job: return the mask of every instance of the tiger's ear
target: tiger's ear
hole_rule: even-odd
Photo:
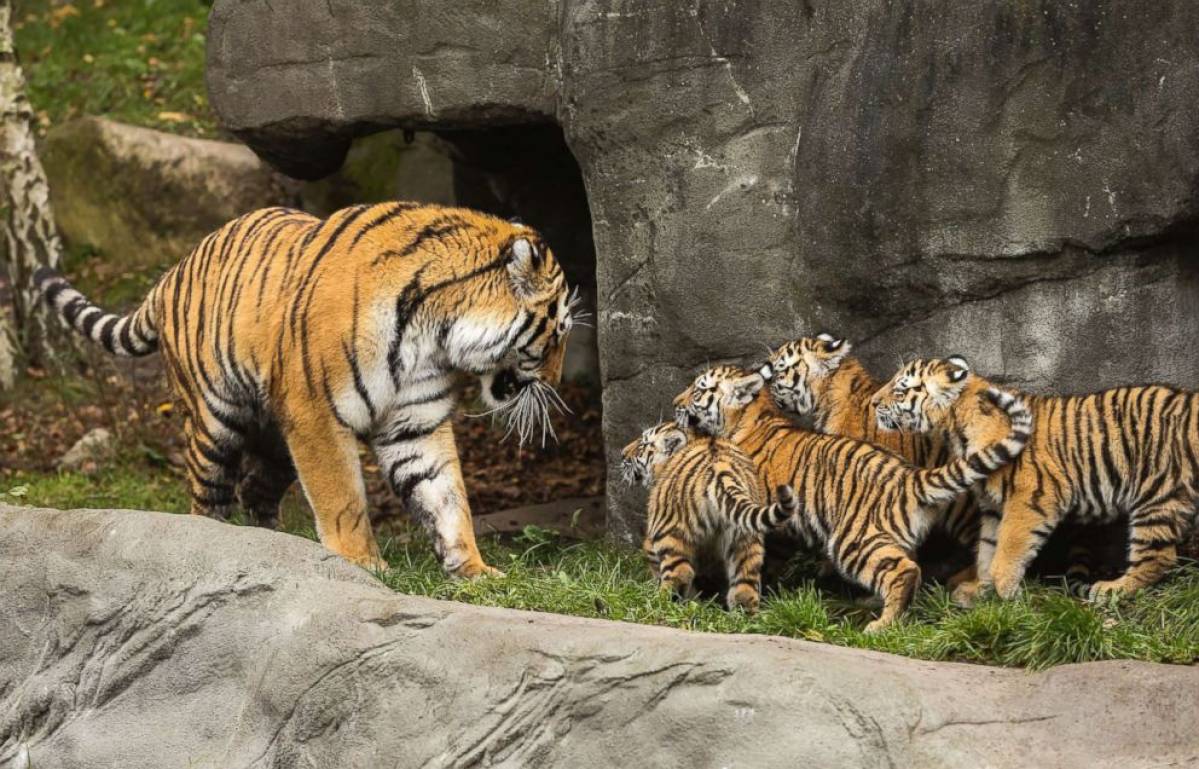
[[[765,381],[760,375],[755,373],[738,379],[731,382],[726,400],[728,404],[735,406],[743,406],[751,403],[765,385]]]
[[[838,368],[845,357],[852,350],[852,346],[846,339],[838,339],[827,333],[821,333],[816,337],[820,344],[816,346],[820,357],[816,362],[816,368],[824,373],[830,373]]]
[[[676,428],[667,432],[663,438],[662,443],[662,449],[666,457],[672,456],[680,450],[687,442],[687,435],[680,429]]]
[[[957,355],[953,355],[946,359],[946,362],[949,366],[949,378],[951,382],[958,383],[962,382],[970,375],[970,367],[968,362],[963,356]]]
[[[538,246],[527,238],[520,237],[513,240],[506,255],[508,272],[514,288],[518,295],[524,295],[532,292],[532,287],[535,277],[541,266],[543,257]]]

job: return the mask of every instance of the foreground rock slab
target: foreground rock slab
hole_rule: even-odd
[[[1199,669],[1123,662],[1067,666],[1041,673],[923,662],[777,638],[723,636],[470,606],[394,594],[368,575],[300,538],[196,518],[130,511],[56,511],[0,506],[0,767],[27,749],[33,767],[444,767],[485,766],[1004,767],[1185,765],[1199,760],[1194,728],[1199,707]]]

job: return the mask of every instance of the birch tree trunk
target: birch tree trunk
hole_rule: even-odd
[[[13,38],[11,0],[0,0],[0,205],[5,211],[6,269],[12,302],[10,313],[0,307],[0,387],[11,385],[19,352],[23,351],[31,363],[45,365],[61,359],[65,337],[61,326],[39,301],[31,279],[33,272],[43,265],[57,268],[61,262],[62,246],[50,203],[46,175],[36,152],[34,133],[34,114],[27,98],[24,76],[17,61]]]

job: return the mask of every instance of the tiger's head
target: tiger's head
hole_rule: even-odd
[[[680,450],[688,441],[688,433],[673,422],[662,422],[645,430],[638,439],[631,442],[622,449],[621,475],[625,483],[629,485],[636,484],[648,487],[653,484],[656,468]]]
[[[905,365],[872,396],[871,403],[875,410],[877,424],[883,430],[919,433],[928,433],[942,426],[949,417],[952,409],[965,388],[972,374],[968,363],[962,356],[952,356],[944,359],[918,359]]]
[[[852,348],[848,341],[836,339],[826,333],[815,337],[804,337],[783,345],[773,352],[767,362],[759,370],[759,374],[769,383],[769,392],[781,409],[801,415],[809,415],[815,410],[832,374],[836,371]]]
[[[523,443],[540,428],[544,440],[547,431],[552,435],[549,419],[549,407],[563,407],[555,389],[561,380],[567,341],[572,328],[580,319],[578,292],[570,292],[563,270],[548,247],[534,231],[522,225],[505,224],[512,228],[509,241],[502,247],[498,263],[492,265],[489,279],[479,285],[486,296],[462,301],[485,300],[482,307],[472,315],[470,307],[461,307],[463,315],[448,334],[452,359],[457,358],[460,368],[479,375],[482,397],[491,411],[504,417]]]
[[[746,407],[753,402],[766,384],[761,374],[748,372],[736,366],[722,365],[707,369],[697,376],[690,386],[674,399],[676,422],[681,428],[690,428],[702,433],[718,437],[725,437],[735,429]]]

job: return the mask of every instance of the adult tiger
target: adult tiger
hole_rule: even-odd
[[[1073,396],[1023,396],[1036,417],[1033,435],[1022,457],[986,480],[981,498],[1001,515],[985,521],[978,563],[980,577],[990,577],[999,596],[1010,599],[1017,593],[1026,569],[1061,520],[1109,521],[1126,512],[1129,516],[1128,568],[1119,579],[1095,582],[1088,593],[1092,599],[1111,593],[1132,593],[1159,580],[1177,560],[1177,549],[1194,526],[1199,498],[1199,394],[1162,386],[1136,386]],[[993,385],[972,370],[964,358],[953,356],[946,359],[920,359],[903,366],[873,397],[879,423],[884,428],[942,435],[959,454],[974,451],[1001,431],[1001,418],[980,395]]]
[[[484,401],[513,420],[522,440],[549,423],[546,406],[560,377],[573,303],[562,270],[540,236],[530,228],[469,210],[397,202],[346,208],[323,220],[288,208],[270,208],[249,213],[216,230],[162,277],[138,308],[122,318],[96,307],[52,270],[42,269],[34,280],[66,323],[116,355],[145,355],[161,348],[170,384],[182,405],[193,513],[227,518],[237,496],[252,515],[268,523],[276,519],[280,498],[297,475],[315,515],[317,533],[325,547],[366,567],[384,568],[371,528],[358,454],[358,439],[369,441],[394,492],[428,527],[446,571],[466,578],[490,572],[477,549],[449,417],[456,403],[456,377],[462,373],[480,376]]]
[[[865,628],[868,633],[887,627],[907,608],[922,576],[912,554],[939,517],[938,507],[952,500],[1020,453],[1030,432],[1031,414],[1020,400],[994,388],[987,391],[988,400],[1007,417],[1008,425],[994,440],[973,453],[936,468],[916,468],[890,451],[860,440],[805,431],[791,424],[763,390],[766,381],[760,375],[725,365],[704,370],[674,402],[678,423],[710,435],[727,438],[752,458],[766,487],[791,484],[799,501],[799,518],[842,574],[876,593],[884,602],[882,614]]]

